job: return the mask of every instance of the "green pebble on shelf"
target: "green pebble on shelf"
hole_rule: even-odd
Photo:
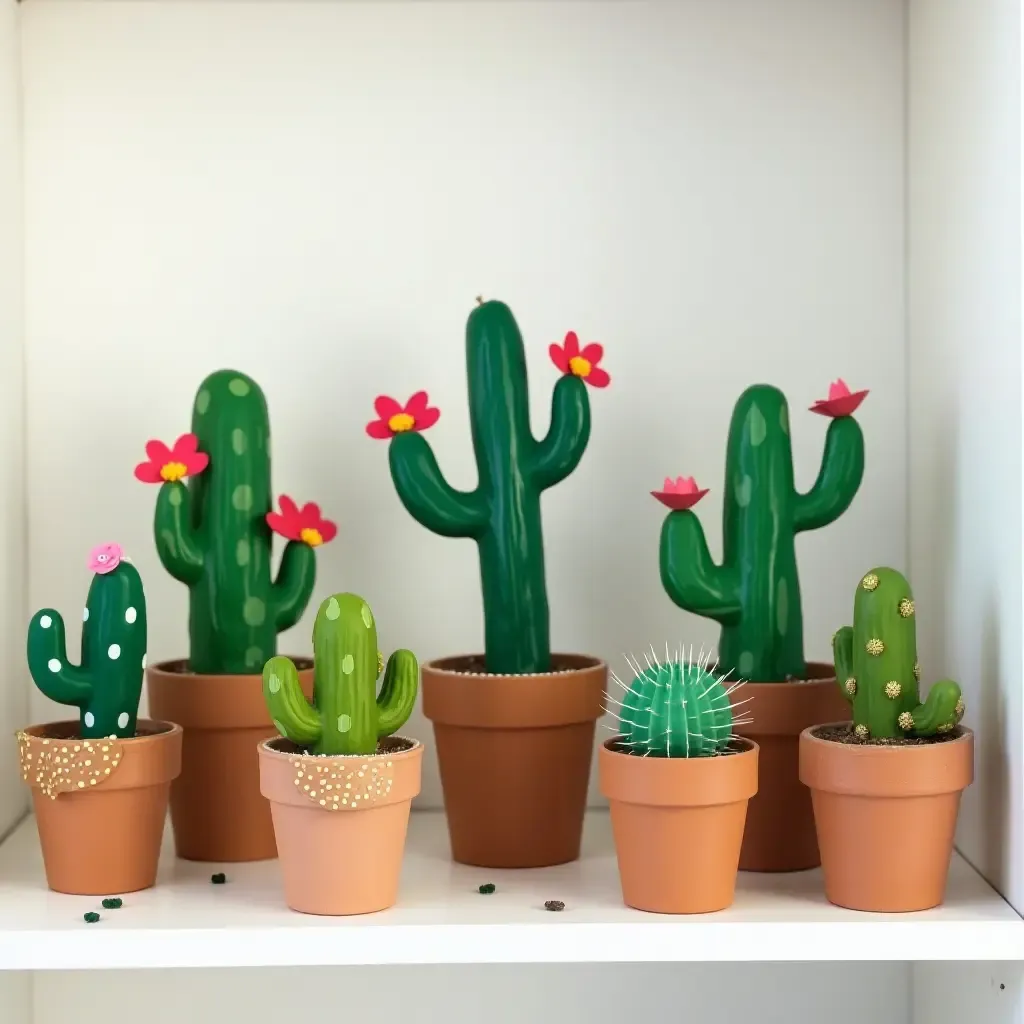
[[[479,886],[478,889],[479,893],[484,894],[490,894],[496,891],[496,886],[492,883],[486,883]]]
[[[214,884],[224,884],[226,881],[226,875],[223,873],[216,873],[211,876],[211,882]]]
[[[102,900],[102,905],[104,909],[118,909],[122,907],[122,898],[106,898]]]
[[[95,912],[88,912],[83,915],[84,922],[89,923],[94,923],[100,921],[100,915]]]

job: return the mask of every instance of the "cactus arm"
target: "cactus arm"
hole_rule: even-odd
[[[311,597],[316,582],[316,559],[314,549],[302,541],[289,541],[284,550],[276,580],[271,584],[271,597],[274,613],[276,631],[281,632],[294,626],[301,617]]]
[[[418,432],[407,432],[392,439],[389,451],[389,460],[392,478],[400,499],[409,513],[426,528],[439,535],[447,537],[476,537],[488,527],[488,509],[478,491],[462,492],[450,486],[444,478],[429,443]]]
[[[321,721],[317,710],[311,707],[302,691],[296,667],[288,657],[275,656],[266,663],[263,670],[263,691],[266,704],[274,724],[280,734],[299,746],[306,747],[317,744],[321,736]]]
[[[834,662],[837,684],[845,699],[852,704],[854,696],[846,690],[846,681],[854,677],[854,631],[852,626],[846,626],[840,628],[835,634],[832,641]]]
[[[834,419],[828,429],[821,466],[815,483],[807,493],[795,495],[794,512],[794,530],[799,532],[821,528],[833,522],[849,508],[862,482],[865,462],[863,434],[859,425],[851,416]]]
[[[736,573],[729,567],[717,565],[710,555],[702,527],[695,514],[688,510],[670,512],[662,527],[660,550],[660,569],[663,586],[673,602],[683,609],[725,624],[738,620],[741,610]]]
[[[551,419],[549,429],[545,437],[536,443],[532,468],[535,485],[541,490],[555,485],[570,475],[578,465],[587,447],[591,429],[589,401],[583,379],[575,376],[566,375],[559,380],[552,393]]]
[[[201,579],[204,565],[204,555],[192,522],[192,511],[191,495],[186,486],[180,482],[169,482],[161,485],[157,500],[154,521],[154,533],[158,555],[163,566],[172,577],[190,586],[195,584]]]
[[[64,705],[81,707],[88,703],[93,696],[93,688],[88,675],[83,669],[69,663],[66,650],[66,633],[63,618],[56,610],[46,608],[37,613],[30,623],[27,642],[27,657],[30,673],[37,688],[48,698]],[[49,626],[42,625],[49,620]]]
[[[391,735],[405,724],[414,709],[417,694],[419,665],[414,654],[407,650],[396,650],[388,660],[383,685],[376,702],[378,711],[377,730],[379,737]]]
[[[950,730],[958,721],[958,707],[961,700],[961,687],[951,680],[944,680],[933,684],[925,701],[911,712],[913,720],[913,731],[915,735],[924,737]]]

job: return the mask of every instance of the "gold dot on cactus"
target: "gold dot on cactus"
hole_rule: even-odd
[[[384,666],[384,658],[382,652],[378,650],[377,655],[377,675],[379,676],[383,670]]]
[[[904,731],[908,731],[912,729],[914,725],[912,714],[908,711],[904,711],[899,716],[897,722],[900,729]]]
[[[855,678],[851,677],[846,680],[844,684],[844,688],[847,694],[851,696],[855,695],[857,691],[857,682]]]
[[[888,698],[894,700],[900,696],[901,692],[901,684],[894,680],[888,682],[885,687],[885,693]]]
[[[862,588],[868,591],[874,591],[878,586],[880,581],[878,576],[872,572],[863,577],[861,584]]]
[[[913,673],[916,681],[920,681],[921,677],[921,668],[919,662],[915,662]]]
[[[879,656],[884,652],[885,648],[883,641],[876,638],[872,638],[866,643],[865,648],[866,652],[873,656]]]
[[[958,721],[962,719],[965,713],[965,703],[962,695],[958,700],[955,707],[955,713]]]
[[[942,734],[950,732],[954,727],[953,722],[946,722],[941,724],[937,728],[937,732]]]
[[[869,735],[869,731],[867,726],[863,724],[859,724],[854,727],[854,732],[857,737],[865,740]]]
[[[900,616],[904,618],[910,618],[914,613],[915,608],[913,600],[905,598],[900,601],[898,608]]]

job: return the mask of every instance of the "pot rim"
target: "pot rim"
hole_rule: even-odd
[[[371,761],[388,759],[405,758],[416,753],[417,749],[423,749],[423,743],[417,739],[396,734],[381,739],[399,740],[412,745],[402,749],[369,754],[316,755],[300,751],[283,751],[275,749],[271,744],[281,741],[291,742],[285,737],[277,735],[258,741],[258,751],[276,760],[289,759],[297,757],[309,757],[316,758],[318,763],[330,763],[347,761]]]
[[[123,744],[130,744],[140,741],[153,741],[172,736],[176,733],[183,733],[183,727],[176,722],[146,718],[137,718],[136,726],[147,724],[157,727],[151,732],[130,737],[119,737],[113,736],[97,737],[84,741],[79,735],[52,735],[34,730],[41,730],[64,726],[77,729],[81,727],[78,719],[65,719],[33,724],[16,731],[16,735],[23,734],[37,740],[66,740],[76,742],[99,742],[110,740]]]
[[[187,679],[239,679],[262,678],[262,668],[258,672],[246,673],[208,673],[176,670],[170,666],[188,666],[189,656],[164,659],[152,664],[147,664],[145,671],[147,675],[154,678]],[[312,671],[314,667],[312,655],[284,654],[295,663],[298,671],[304,673]]]
[[[484,652],[473,652],[442,656],[423,663],[420,667],[440,677],[450,678],[505,679],[545,679],[575,675],[580,673],[607,669],[607,661],[594,655],[563,651],[552,651],[550,655],[553,661],[557,659],[572,659],[581,663],[568,668],[551,670],[546,672],[508,673],[495,673],[460,670],[446,667],[444,663],[450,663],[462,660],[483,660],[486,656]]]

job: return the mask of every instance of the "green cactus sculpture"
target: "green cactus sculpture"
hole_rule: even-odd
[[[272,512],[269,418],[265,397],[253,379],[232,369],[209,374],[198,390],[193,407],[192,434],[182,436],[172,449],[157,440],[146,445],[150,461],[137,466],[135,476],[144,482],[161,484],[153,524],[159,558],[171,576],[189,586],[190,671],[202,674],[245,674],[257,672],[277,650],[277,634],[290,628],[300,619],[312,594],[316,573],[314,547],[334,537],[335,525],[319,518],[319,509],[311,504],[300,511],[289,498],[281,497],[281,514]],[[276,580],[271,575],[271,529],[288,538]]]
[[[729,685],[714,667],[708,668],[709,657],[702,652],[696,660],[680,651],[673,660],[667,650],[664,664],[658,661],[652,649],[651,655],[645,657],[648,666],[642,669],[636,658],[630,663],[635,676],[628,686],[613,674],[613,681],[626,692],[621,702],[611,699],[618,709],[609,709],[618,719],[619,745],[630,753],[654,757],[701,757],[726,752],[733,734],[735,706],[729,699],[741,683]]]
[[[380,738],[393,734],[408,720],[416,701],[419,663],[409,650],[397,650],[389,657],[380,694],[376,694],[376,682],[384,667],[374,618],[368,604],[356,594],[338,593],[321,602],[313,629],[314,661],[314,690],[312,707],[302,692],[296,667],[288,657],[277,656],[269,660],[263,670],[263,693],[272,719],[280,734],[314,755],[369,755],[375,753]]]
[[[598,364],[604,352],[596,343],[580,348],[577,336],[570,332],[563,346],[552,345],[549,354],[563,374],[553,390],[550,427],[544,439],[536,440],[531,431],[525,350],[519,329],[509,308],[503,302],[481,300],[466,322],[466,356],[472,439],[478,468],[478,486],[470,492],[456,490],[444,479],[430,446],[420,432],[437,420],[438,410],[428,408],[426,394],[421,391],[404,407],[384,395],[376,400],[379,419],[366,426],[371,437],[391,440],[389,461],[393,481],[403,506],[423,525],[441,536],[471,538],[478,544],[484,606],[486,671],[497,674],[533,674],[552,670],[540,500],[543,491],[565,479],[580,462],[590,435],[590,411],[586,385],[605,387],[611,379]]]
[[[65,623],[59,612],[47,607],[33,615],[27,634],[27,659],[32,678],[39,690],[53,701],[80,708],[80,738],[134,738],[146,659],[147,635],[146,601],[139,573],[123,554],[119,544],[103,544],[93,550],[89,564],[94,574],[84,611],[80,666],[71,665],[67,655]]]
[[[861,579],[855,595],[853,626],[841,627],[832,638],[837,681],[843,694],[852,705],[855,735],[863,739],[893,739],[903,737],[927,737],[951,732],[964,716],[965,706],[959,685],[951,680],[936,682],[922,705],[919,696],[920,666],[917,659],[915,608],[910,585],[903,575],[890,568],[880,567],[872,570]]]
[[[722,670],[751,682],[771,682],[805,678],[802,611],[795,543],[796,533],[823,527],[837,519],[850,505],[864,476],[864,444],[860,425],[849,415],[867,392],[818,402],[813,410],[832,417],[816,482],[806,494],[795,489],[788,407],[782,391],[763,384],[746,389],[733,410],[727,446],[723,524],[724,561],[719,565],[712,560],[700,522],[690,507],[704,492],[681,495],[656,493],[657,497],[672,508],[663,525],[660,546],[660,577],[670,598],[683,609],[717,621],[721,626],[719,657]]]

